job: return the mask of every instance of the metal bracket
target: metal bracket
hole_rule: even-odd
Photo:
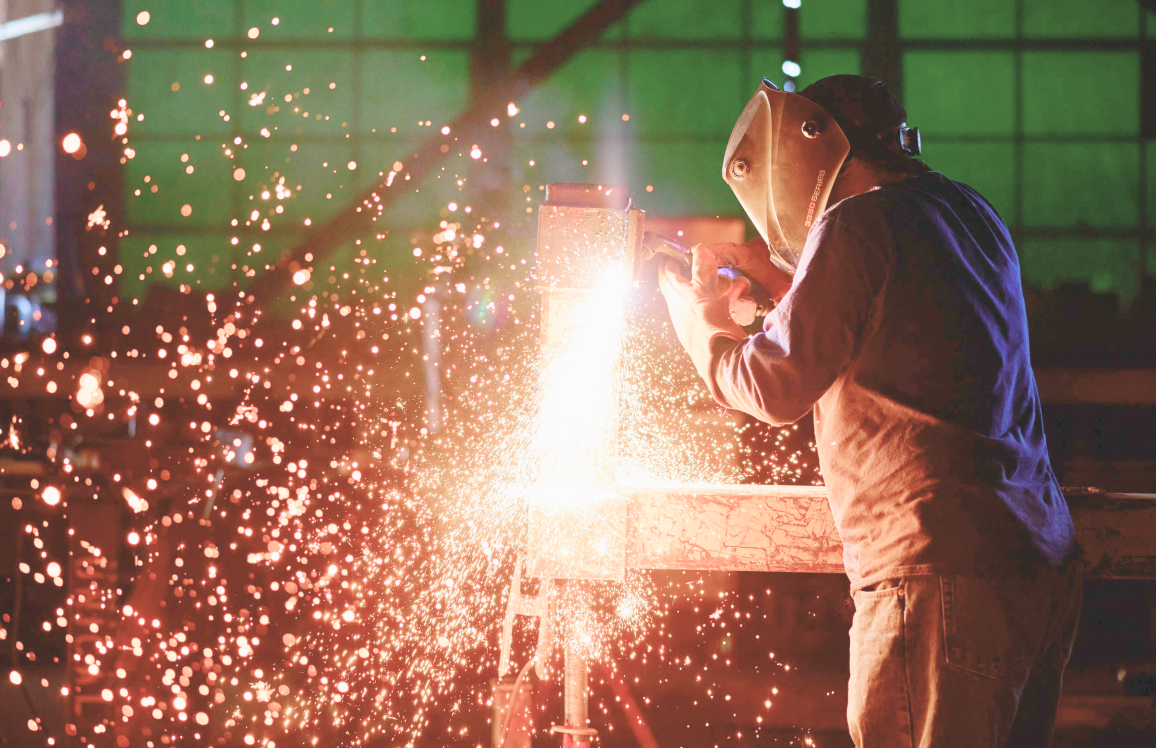
[[[549,673],[548,663],[553,647],[553,623],[551,589],[553,580],[549,578],[541,578],[537,595],[525,595],[522,591],[522,576],[526,563],[525,553],[520,553],[516,560],[501,636],[500,647],[499,677],[504,676],[510,669],[513,628],[516,616],[535,617],[539,619],[538,639],[534,655],[535,665],[535,672],[540,680],[547,680]]]

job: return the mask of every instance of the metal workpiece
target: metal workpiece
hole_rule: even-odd
[[[580,292],[597,290],[609,269],[627,267],[641,245],[644,212],[630,207],[629,196],[623,188],[580,184],[550,184],[547,189],[547,201],[540,206],[537,243],[537,287],[547,303],[549,292],[564,290]]]
[[[626,537],[626,568],[773,572],[844,573],[841,542],[829,506],[824,486],[674,485],[667,487],[622,489],[629,498]],[[1123,494],[1071,489],[1066,491],[1080,549],[1077,565],[1082,574],[1091,578],[1156,578],[1156,494]]]
[[[705,484],[625,489],[629,499],[625,560],[628,568],[736,571],[763,571],[821,573],[843,573],[842,545],[828,504],[825,488],[818,486],[711,485]]]
[[[625,188],[584,184],[552,184],[547,187],[546,202],[539,208],[537,287],[542,296],[541,336],[545,376],[569,376],[566,370],[576,342],[590,335],[591,314],[606,304],[619,302],[627,287],[627,268],[641,248],[643,212],[632,208]],[[528,523],[528,574],[541,577],[621,580],[625,573],[625,502],[614,486],[618,414],[613,402],[599,417],[596,442],[574,445],[589,450],[579,465],[581,476],[550,473],[554,465],[542,465],[549,478],[559,483],[538,486],[539,495],[530,496]],[[569,393],[555,391],[547,395],[542,408],[560,410],[563,421],[570,414],[553,399],[569,399]],[[567,454],[552,454],[546,458],[566,462]],[[568,428],[567,423],[555,423],[556,428]]]
[[[623,498],[614,513],[600,516],[605,534],[620,534],[623,550],[621,576],[629,569],[737,571],[844,574],[841,540],[831,514],[824,486],[686,485],[637,488],[622,487]],[[1067,490],[1066,494],[1080,549],[1078,564],[1081,573],[1090,578],[1156,579],[1156,495],[1107,493],[1093,490]],[[609,573],[609,557],[604,557],[601,573]],[[544,543],[545,536],[531,532],[531,538]]]

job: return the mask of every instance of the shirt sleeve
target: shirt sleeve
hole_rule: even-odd
[[[787,424],[802,418],[845,370],[849,367],[868,319],[871,305],[887,280],[891,240],[883,221],[852,221],[843,204],[825,214],[810,233],[791,288],[778,306],[765,318],[763,331],[740,341],[719,340],[714,351],[712,394],[723,405],[776,425]]]

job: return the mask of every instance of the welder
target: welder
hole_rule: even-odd
[[[838,74],[790,94],[764,80],[737,122],[724,156],[723,175],[760,234],[748,243],[695,246],[691,279],[670,262],[658,277],[678,336],[718,403],[773,424],[789,424],[812,411],[820,466],[841,540],[855,608],[850,635],[849,729],[856,746],[1043,746],[1051,739],[1063,674],[1075,635],[1082,592],[1072,569],[1074,527],[1046,451],[1040,400],[1030,362],[1027,320],[1017,256],[1008,229],[993,207],[972,188],[931,170],[919,158],[919,131],[907,127],[905,111],[884,82],[873,78]],[[729,317],[730,302],[746,285],[718,278],[720,264],[739,269],[771,291],[777,302],[758,333],[749,335]]]

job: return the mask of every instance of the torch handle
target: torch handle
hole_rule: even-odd
[[[646,256],[646,262],[649,263],[660,257],[670,258],[681,264],[685,270],[684,275],[689,275],[693,262],[693,247],[689,245],[653,232],[645,232],[642,243]],[[718,275],[735,281],[741,278],[747,281],[750,288],[749,297],[754,303],[752,308],[748,309],[749,303],[741,310],[734,310],[731,316],[735,316],[734,312],[740,312],[745,319],[740,319],[736,316],[735,321],[744,326],[749,325],[758,316],[766,316],[774,306],[774,301],[764,287],[737,269],[727,266],[719,266]]]

